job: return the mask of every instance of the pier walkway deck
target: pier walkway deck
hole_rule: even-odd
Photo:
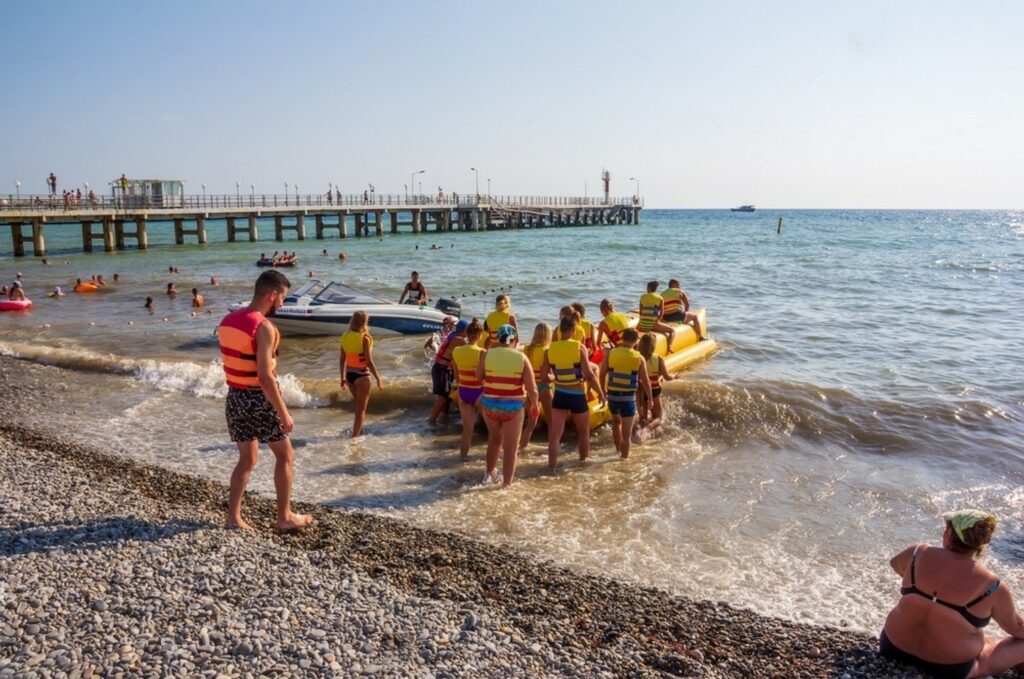
[[[22,196],[0,199],[0,227],[9,225],[14,256],[25,256],[28,243],[36,257],[46,255],[44,227],[80,225],[83,251],[93,252],[95,241],[101,241],[104,251],[148,248],[147,222],[174,222],[175,243],[183,245],[190,236],[199,244],[207,244],[207,222],[214,220],[226,221],[227,242],[258,241],[258,219],[274,219],[275,240],[281,241],[293,231],[298,240],[306,240],[306,218],[314,220],[316,239],[334,236],[348,238],[350,225],[356,237],[399,233],[402,226],[412,233],[526,228],[610,224],[638,224],[643,202],[639,197],[622,198],[545,196],[462,196],[442,197],[387,195],[237,195],[168,196],[157,203],[144,196],[107,197],[66,201],[49,196]]]

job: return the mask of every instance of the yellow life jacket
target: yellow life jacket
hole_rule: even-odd
[[[617,346],[621,343],[622,337],[622,332],[629,327],[629,319],[624,313],[614,311],[605,316],[603,322],[606,329],[605,333],[613,345]]]
[[[661,316],[663,299],[660,294],[649,292],[642,295],[640,299],[639,306],[640,319],[637,328],[642,331],[649,331],[653,329],[655,324],[659,322]]]
[[[479,357],[484,350],[476,344],[466,344],[455,348],[452,352],[452,359],[455,363],[458,386],[465,388],[480,388],[483,383],[476,376],[476,369],[479,363]]]
[[[485,373],[483,387],[485,396],[501,398],[525,398],[525,391],[523,376],[525,365],[525,356],[518,351],[507,347],[497,346],[487,351],[484,361]]]
[[[256,335],[258,328],[267,320],[261,313],[247,309],[242,309],[229,313],[218,326],[217,332],[226,380],[229,387],[240,389],[253,389],[260,388],[258,377],[256,350]],[[280,338],[279,330],[270,322],[274,337],[273,341],[272,356],[276,357]],[[276,367],[276,360],[272,359],[271,370],[273,374]]]
[[[580,363],[580,351],[581,343],[575,339],[553,341],[547,351],[548,362],[551,366],[556,386],[570,386],[583,384],[583,376]]]
[[[661,387],[660,362],[660,356],[657,354],[653,354],[647,361],[648,382],[652,390]]]
[[[640,362],[644,360],[641,354],[634,349],[623,347],[616,347],[609,352],[608,357],[607,392],[609,400],[631,400],[635,398],[635,393],[638,386],[638,377]]]
[[[530,347],[524,347],[523,352],[530,361],[532,366],[536,382],[540,384],[544,381],[544,377],[541,373],[541,369],[545,352],[548,348],[544,346],[536,346],[531,349]]]
[[[588,319],[581,319],[581,320],[577,327],[582,331],[582,336],[573,338],[582,342],[588,349],[592,348],[594,332],[593,329],[593,325]]]
[[[664,316],[669,317],[676,314],[682,314],[684,311],[682,300],[682,290],[679,288],[673,288],[671,287],[666,289],[662,295]]]
[[[492,344],[497,343],[497,331],[502,325],[509,324],[511,313],[507,310],[494,310],[485,318],[485,328]],[[481,340],[485,338],[482,335]],[[482,340],[480,345],[484,344]]]
[[[362,333],[349,330],[344,333],[341,339],[341,348],[345,353],[345,363],[346,369],[352,372],[368,373],[368,358],[363,349],[363,336],[369,338],[369,349],[373,347],[373,338],[367,333]]]

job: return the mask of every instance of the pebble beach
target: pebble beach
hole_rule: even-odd
[[[92,449],[74,432],[61,432],[44,424],[36,428],[0,425],[0,467],[5,478],[0,519],[0,676],[48,677],[131,676],[312,676],[465,677],[493,676],[650,677],[917,677],[875,655],[875,640],[868,634],[777,620],[714,601],[694,601],[529,559],[509,548],[484,544],[456,534],[423,530],[389,518],[313,505],[299,505],[316,516],[316,526],[297,536],[272,532],[273,499],[249,493],[246,517],[259,528],[252,534],[222,529],[228,489],[222,484],[131,461],[116,451]],[[56,368],[0,357],[1,421],[17,422],[59,396],[61,385],[51,378]]]

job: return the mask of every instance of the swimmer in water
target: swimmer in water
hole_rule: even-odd
[[[218,286],[219,282],[216,276],[211,276],[210,283],[211,286]]]
[[[118,273],[114,273],[113,276],[113,282],[115,283],[119,283],[120,281],[120,276]]]
[[[203,296],[198,290],[198,288],[192,288],[192,302],[191,306],[194,308],[200,308],[205,305],[205,301]]]
[[[168,282],[167,287],[166,293],[168,296],[175,297],[178,293],[178,292],[175,286],[174,282]]]
[[[152,312],[154,309],[154,302],[153,297],[147,295],[145,302],[144,308]]]

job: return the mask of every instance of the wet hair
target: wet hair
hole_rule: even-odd
[[[559,332],[560,336],[567,339],[571,339],[574,335],[577,324],[577,320],[575,315],[567,315],[561,317],[559,324]]]
[[[472,342],[479,338],[483,331],[483,326],[479,318],[473,317],[469,323],[466,330],[467,339]]]
[[[639,337],[639,332],[634,328],[626,328],[622,334],[622,338],[624,343],[636,342]]]
[[[199,293],[198,288],[192,288],[191,293],[191,294],[196,295]]]
[[[549,325],[543,322],[536,324],[532,338],[524,351],[529,356],[532,351],[538,347],[545,347],[549,346],[552,338],[552,332]]]
[[[259,297],[269,292],[276,291],[282,294],[286,293],[291,287],[289,280],[281,273],[275,270],[268,270],[260,274],[255,283],[255,296]]]
[[[585,307],[582,303],[577,301],[578,302],[574,302],[570,305],[579,315],[580,319],[583,319],[585,316]]]
[[[679,288],[680,286],[680,282],[676,279],[669,279],[668,283],[668,287],[671,288]]]
[[[495,300],[495,308],[498,310],[507,310],[510,306],[510,297],[506,294],[502,293],[497,296]]]
[[[349,325],[349,330],[356,332],[366,329],[368,322],[368,314],[363,310],[357,310],[352,315]]]
[[[656,345],[656,341],[655,336],[651,333],[645,333],[640,339],[636,349],[643,355],[645,359],[650,359],[654,352]]]
[[[950,533],[951,538],[949,548],[952,551],[965,554],[979,555],[991,540],[996,526],[995,517],[990,516],[977,522],[970,528],[963,531],[964,540],[961,540],[950,522],[946,521],[946,528]]]

